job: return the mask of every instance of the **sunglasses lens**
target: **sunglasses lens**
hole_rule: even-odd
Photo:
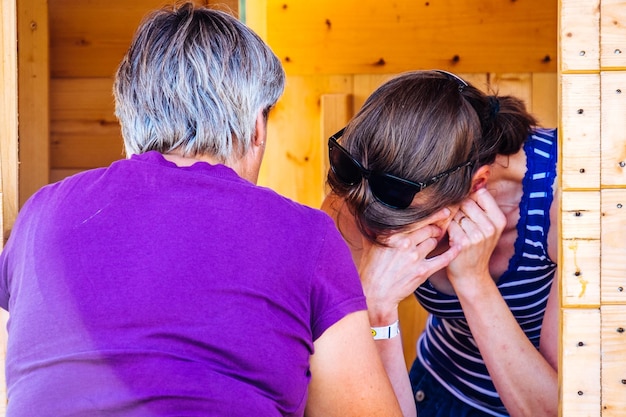
[[[400,209],[404,209],[410,206],[416,193],[419,191],[419,188],[402,182],[394,178],[384,174],[373,173],[369,179],[370,188],[374,196],[382,203],[392,208]]]
[[[340,181],[348,185],[353,185],[361,181],[362,175],[360,167],[357,164],[350,156],[344,153],[340,147],[329,141],[329,159],[331,168]]]

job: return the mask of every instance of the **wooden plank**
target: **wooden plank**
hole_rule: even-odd
[[[12,0],[1,0],[0,5],[0,51],[3,58],[0,64],[0,120],[0,173],[1,213],[0,217],[2,234],[0,241],[0,248],[4,245],[17,215],[18,209],[18,154],[17,150],[18,136],[18,76],[17,36],[16,3]],[[4,403],[0,397],[0,407],[4,407]],[[4,381],[4,372],[0,378],[0,380]]]
[[[327,149],[320,144],[321,128],[321,96],[330,93],[341,93],[350,94],[352,90],[352,77],[339,75],[334,76],[292,76],[288,78],[285,92],[269,116],[267,145],[264,160],[262,164],[258,184],[267,186],[288,197],[303,204],[318,208],[321,206],[321,192],[325,179],[320,175],[323,155]]]
[[[14,223],[18,208],[18,154],[17,150],[18,136],[18,77],[17,70],[18,66],[17,45],[17,19],[16,2],[12,0],[0,0],[0,54],[2,58],[0,65],[0,115],[0,229],[2,233],[0,240],[0,250],[4,247],[5,242]],[[7,327],[8,313],[0,309],[0,369],[5,369],[5,365],[7,338]],[[5,372],[0,372],[0,415],[4,416],[6,412],[7,397]]]
[[[600,0],[568,0],[560,2],[560,19],[559,32],[560,48],[559,52],[562,72],[579,71],[597,71],[600,66],[600,59],[599,55],[600,47],[599,37],[600,13]]]
[[[559,123],[558,116],[558,77],[556,73],[531,73],[532,81],[532,86],[531,97],[532,107],[529,109],[538,120],[540,125],[546,127],[557,127]]]
[[[557,1],[496,2],[485,0],[467,0],[417,3],[407,1],[391,3],[371,0],[349,0],[341,1],[321,0],[313,2],[268,0],[268,41],[283,61],[289,74],[397,73],[408,70],[437,68],[450,69],[456,72],[556,72],[557,18]]]
[[[600,20],[601,24],[600,29],[600,64],[602,69],[613,68],[626,69],[626,5],[623,0],[602,0],[601,5]]]
[[[531,111],[532,107],[532,79],[530,73],[508,73],[500,74],[492,73],[490,76],[490,84],[497,92],[499,96],[504,96],[509,95],[517,97],[523,101],[527,110]]]
[[[562,239],[571,240],[575,239],[600,240],[600,191],[563,191],[561,201],[561,235]]]
[[[61,180],[72,175],[79,173],[85,170],[81,169],[51,169],[50,174],[50,182],[53,183]]]
[[[113,161],[120,159],[124,157],[123,143],[118,124],[94,121],[60,121],[52,124],[50,152],[52,169],[83,169],[107,166]]]
[[[97,121],[109,123],[118,123],[114,113],[114,100],[112,91],[113,85],[113,78],[77,78],[73,79],[52,79],[50,85],[50,116],[52,124],[59,121]]]
[[[563,309],[562,314],[562,348],[561,363],[559,376],[561,389],[561,415],[565,417],[600,417],[600,405],[599,401],[601,392],[600,370],[601,366],[600,319],[600,310],[596,309]]]
[[[601,180],[602,186],[617,186],[626,187],[626,142],[624,134],[626,130],[626,71],[618,71],[614,72],[601,72],[601,100],[602,104],[601,123]]]
[[[19,202],[20,206],[36,191],[49,181],[49,68],[48,37],[48,9],[46,0],[19,0],[17,4],[18,40],[19,38],[18,59],[19,71],[18,75],[19,139]]]
[[[620,189],[605,189],[601,191],[601,208],[602,212],[601,223],[602,234],[601,253],[602,288],[601,296],[602,304],[613,303],[619,303],[626,304],[626,262],[626,246],[624,242],[624,236],[626,229],[626,188]]]
[[[600,185],[600,80],[599,74],[566,74],[561,76],[561,96],[560,100],[561,112],[561,121],[560,142],[562,150],[561,169],[562,189],[598,189]]]
[[[568,239],[562,241],[560,266],[562,279],[561,291],[562,301],[562,306],[567,307],[581,307],[600,306],[600,239]]]
[[[78,1],[72,0],[49,0],[50,29],[50,70],[53,78],[70,77],[112,77],[131,42],[132,37],[140,22],[147,13],[164,5],[163,0],[137,0],[133,1],[105,0]],[[205,4],[205,1],[195,0],[199,4]]]
[[[321,171],[320,175],[324,185],[320,190],[321,194],[321,202],[330,190],[326,185],[327,174],[329,169],[328,148],[328,138],[345,126],[353,115],[353,106],[352,95],[343,93],[341,94],[323,94],[321,98],[321,140],[322,158]]]
[[[398,309],[404,355],[406,366],[409,371],[417,355],[416,348],[417,340],[424,330],[426,322],[429,313],[420,305],[415,296],[412,295],[400,302]]]
[[[366,100],[371,94],[375,90],[384,83],[400,74],[354,74],[354,112],[356,113],[363,105]]]
[[[614,306],[601,306],[601,338],[602,364],[601,368],[602,392],[601,400],[602,408],[602,417],[623,417],[626,406],[626,305]],[[587,370],[593,373],[592,367]]]

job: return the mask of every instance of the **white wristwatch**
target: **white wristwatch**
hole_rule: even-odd
[[[395,322],[390,325],[386,326],[378,327],[371,327],[371,332],[374,340],[378,340],[389,339],[396,337],[400,333],[399,322],[397,319]]]

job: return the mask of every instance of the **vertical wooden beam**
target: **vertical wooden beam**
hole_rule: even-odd
[[[18,183],[17,179],[18,169],[17,139],[18,135],[18,127],[17,116],[18,112],[17,95],[18,90],[17,77],[17,42],[16,9],[15,0],[3,0],[0,4],[0,48],[3,59],[0,68],[0,181],[0,192],[2,193],[1,216],[3,238],[0,244],[2,246],[8,235],[17,214],[18,200]]]
[[[48,2],[44,0],[18,0],[17,5],[17,22],[19,45],[18,53],[19,127],[19,202],[20,206],[38,189],[49,182],[49,42],[48,19]]]
[[[18,132],[17,113],[18,109],[17,98],[17,41],[16,8],[15,0],[0,0],[0,55],[3,59],[0,65],[0,202],[0,223],[3,236],[0,240],[0,249],[2,248],[17,214],[17,142]],[[0,370],[0,415],[4,417],[6,410],[6,399],[5,362],[7,337],[6,328],[8,313],[0,309]]]

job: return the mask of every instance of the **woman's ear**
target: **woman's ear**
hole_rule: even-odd
[[[491,173],[490,165],[483,165],[477,170],[472,179],[471,192],[474,192],[482,188],[485,188]]]
[[[267,119],[264,114],[262,110],[258,113],[255,125],[255,132],[253,140],[253,144],[257,146],[264,147],[267,133]]]

